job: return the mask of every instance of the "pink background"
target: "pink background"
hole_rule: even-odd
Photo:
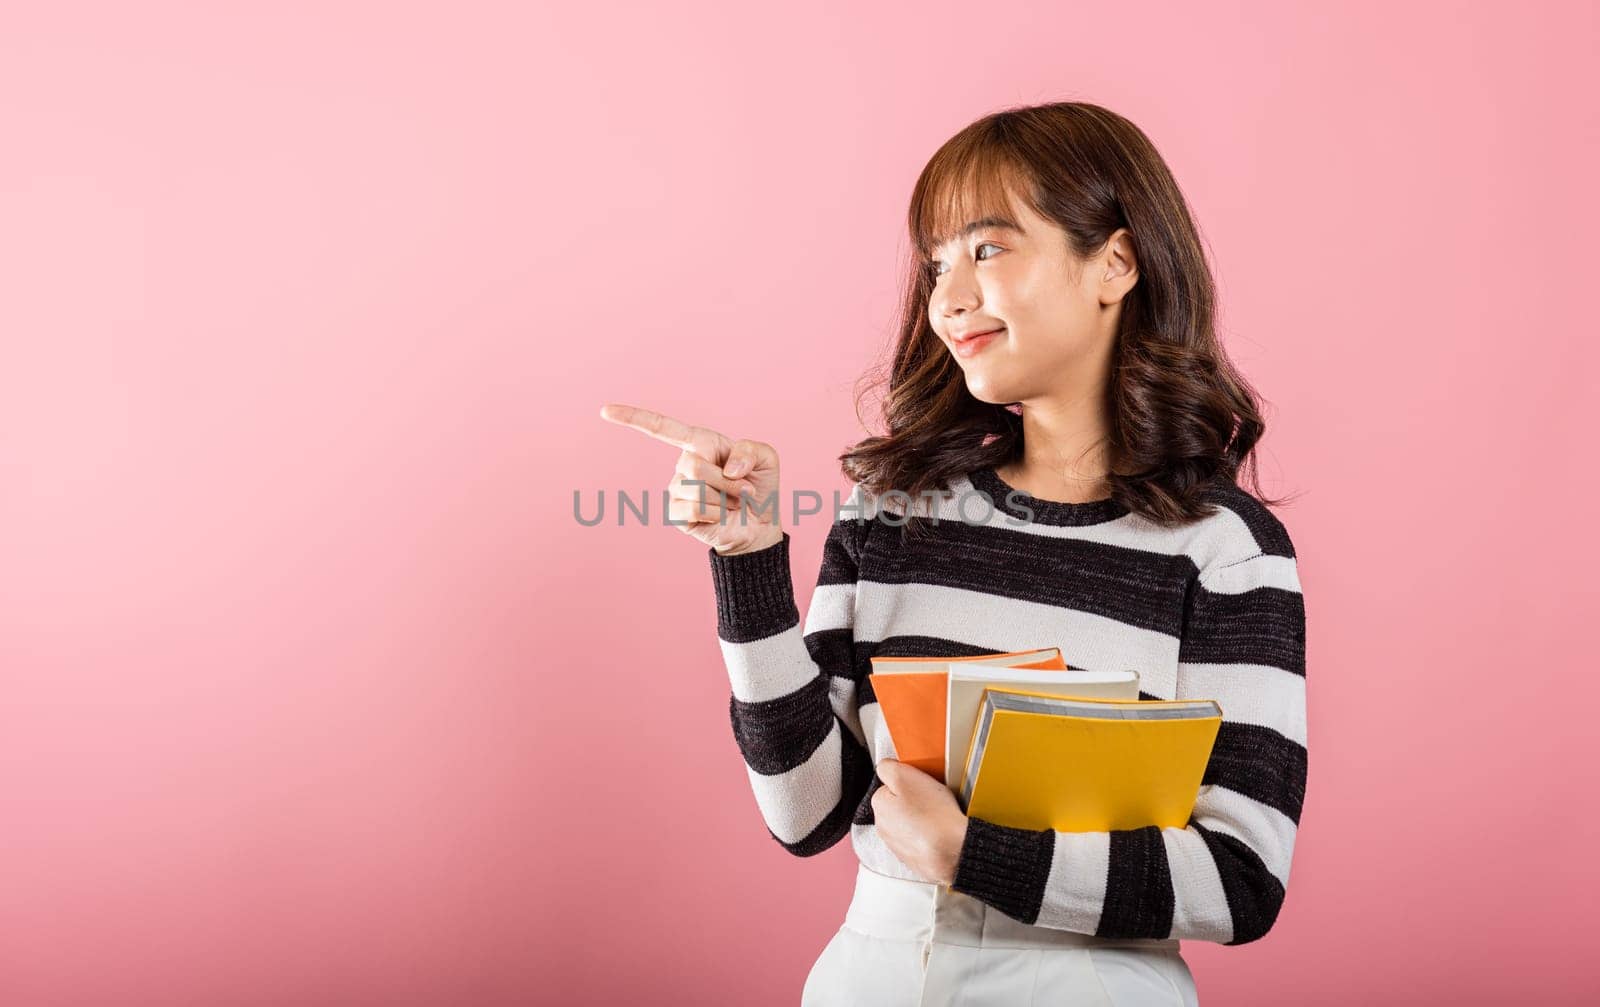
[[[0,1001],[8,1005],[788,1003],[843,915],[856,863],[847,841],[813,860],[792,859],[766,834],[730,731],[706,548],[672,528],[577,524],[572,496],[665,488],[676,451],[597,418],[604,401],[632,402],[780,447],[786,488],[843,489],[834,457],[858,437],[851,385],[890,339],[911,183],[936,146],[971,119],[1007,104],[1081,98],[1125,113],[1154,138],[1190,199],[1218,267],[1225,344],[1270,402],[1263,468],[1298,548],[1308,607],[1310,782],[1287,906],[1268,939],[1242,948],[1186,944],[1204,1003],[1555,1002],[1592,990],[1596,747],[1561,715],[1599,697],[1586,644],[1596,598],[1594,237],[1598,226],[1594,4],[990,4],[897,4],[536,6],[277,4],[223,14],[207,4],[36,5],[6,12],[0,54]],[[792,525],[801,610],[814,583],[826,518]]]

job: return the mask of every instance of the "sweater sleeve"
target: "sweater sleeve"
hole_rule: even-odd
[[[1238,945],[1261,939],[1273,925],[1284,901],[1307,776],[1303,597],[1292,547],[1283,533],[1274,555],[1263,552],[1200,570],[1186,597],[1174,699],[1215,698],[1224,716],[1187,826],[1094,832],[1013,829],[971,817],[952,886],[1026,923],[1113,938],[1193,940]]]
[[[824,544],[821,567],[803,630],[795,603],[789,559],[790,537],[786,531],[778,543],[756,552],[726,557],[708,549],[716,597],[719,641],[731,683],[730,716],[734,738],[743,757],[758,808],[773,839],[795,856],[812,856],[830,848],[849,833],[852,818],[874,774],[855,704],[853,619],[860,552],[867,524],[845,512],[831,527]]]

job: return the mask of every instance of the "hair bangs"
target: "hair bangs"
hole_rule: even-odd
[[[947,151],[929,164],[913,195],[909,222],[914,244],[919,257],[926,258],[960,235],[967,225],[990,217],[1020,226],[1016,218],[1016,199],[1032,205],[1027,172],[1007,151],[994,145],[975,143],[966,147]]]

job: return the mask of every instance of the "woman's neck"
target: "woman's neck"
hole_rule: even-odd
[[[1061,404],[1023,405],[1023,454],[1020,460],[997,468],[996,472],[1004,482],[1040,500],[1068,503],[1085,503],[1108,498],[1111,492],[1106,477],[1110,468],[1105,417],[1097,404],[1086,400]]]

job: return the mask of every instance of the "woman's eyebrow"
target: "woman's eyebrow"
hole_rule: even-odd
[[[990,216],[966,224],[960,232],[960,236],[965,236],[979,229],[988,228],[1003,229],[1023,233],[1023,228],[1009,218]]]
[[[1004,217],[988,216],[968,223],[962,227],[958,233],[939,243],[936,247],[941,247],[956,238],[964,237],[978,230],[988,228],[1013,231],[1019,234],[1026,234],[1025,230],[1013,220]]]

